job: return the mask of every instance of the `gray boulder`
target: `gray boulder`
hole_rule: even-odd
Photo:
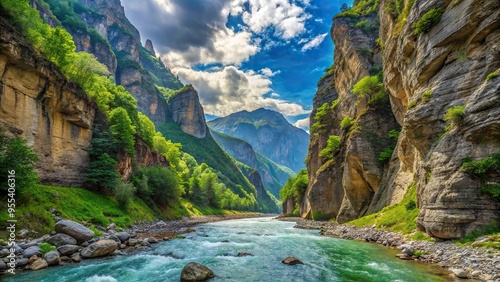
[[[111,240],[100,240],[98,241],[93,243],[81,251],[81,256],[84,258],[92,258],[106,256],[113,253],[117,248],[117,244],[115,241]]]
[[[47,262],[49,266],[52,265],[56,265],[60,264],[60,260],[61,261],[59,253],[56,251],[50,251],[44,255],[44,258]]]
[[[104,238],[105,239],[112,240],[116,242],[118,245],[121,244],[121,241],[117,236],[113,235],[109,235]]]
[[[47,242],[58,247],[58,246],[67,245],[75,245],[77,244],[77,240],[71,236],[62,233],[58,233],[46,240],[46,242]]]
[[[17,267],[23,267],[29,264],[29,259],[27,258],[22,258],[18,260],[17,259],[16,266]]]
[[[7,265],[1,260],[0,261],[0,271],[4,271],[2,270],[6,269]]]
[[[131,237],[129,233],[125,232],[118,232],[117,234],[116,232],[116,236],[120,239],[121,242],[125,242],[131,238],[129,237]]]
[[[93,238],[94,234],[94,232],[88,228],[76,222],[68,220],[61,220],[56,223],[55,228],[57,232],[66,234],[74,238],[78,241],[81,242],[89,240]]]
[[[56,249],[62,255],[70,255],[78,251],[79,250],[79,246],[75,245],[63,245]]]
[[[209,279],[215,277],[215,275],[212,270],[211,270],[207,267],[201,264],[194,262],[190,262],[190,263],[186,265],[183,269],[181,273],[181,282],[194,281],[204,281]]]
[[[43,254],[38,246],[32,246],[30,247],[29,247],[23,251],[23,257],[25,258],[29,258],[34,255],[40,256]]]
[[[10,252],[7,248],[3,248],[5,249],[1,249],[0,252],[0,258],[2,258],[7,256],[11,253]]]

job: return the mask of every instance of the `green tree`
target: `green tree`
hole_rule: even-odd
[[[35,171],[36,165],[39,159],[37,155],[31,147],[27,146],[26,141],[19,137],[13,138],[7,137],[4,133],[0,131],[0,190],[7,191],[9,187],[7,183],[13,183],[8,181],[9,171],[14,172],[15,178],[15,187],[17,192],[21,194],[27,191],[30,187],[38,182],[38,176]]]
[[[320,152],[320,157],[324,158],[328,160],[333,160],[333,156],[338,149],[339,149],[341,142],[340,136],[332,135],[328,138],[326,147]]]
[[[74,53],[76,49],[74,42],[70,34],[62,27],[58,26],[58,27],[50,29],[50,31],[43,43],[40,47],[45,56],[63,70],[70,63],[70,59]]]
[[[158,166],[153,166],[149,167],[143,168],[143,171],[146,176],[148,180],[148,185],[151,190],[154,201],[158,204],[164,206],[170,205],[171,206],[180,201],[180,198],[183,192],[179,184],[179,180],[177,176],[171,169]]]
[[[125,209],[128,208],[129,204],[134,196],[135,190],[136,192],[136,187],[131,183],[125,183],[121,182],[121,183],[114,187],[114,194],[117,201],[120,206],[121,207]]]
[[[111,194],[116,186],[120,183],[120,176],[115,167],[117,162],[111,157],[106,153],[104,153],[95,160],[90,163],[90,167],[86,173],[86,179],[87,185],[91,190],[104,192],[106,194]]]
[[[94,55],[86,52],[80,52],[71,54],[70,58],[71,64],[67,65],[64,71],[68,78],[75,82],[79,84],[85,89],[89,89],[93,83],[97,78],[96,76],[100,76],[109,75],[107,67],[99,62]]]
[[[138,132],[139,136],[143,139],[148,146],[153,147],[154,147],[154,138],[156,134],[156,131],[154,123],[145,115],[140,112],[138,112],[138,121],[139,119]]]
[[[367,96],[371,97],[381,90],[383,88],[383,84],[379,81],[379,77],[376,75],[374,76],[366,76],[358,81],[354,86],[352,90],[352,93],[356,94],[359,98],[363,98],[363,97]]]
[[[134,136],[135,132],[136,134],[135,126],[132,125],[132,122],[126,110],[120,107],[114,109],[110,112],[108,117],[110,126],[110,131],[114,141],[117,145],[123,148],[130,156],[134,156],[134,142],[135,144]]]

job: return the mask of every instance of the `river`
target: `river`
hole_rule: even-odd
[[[204,264],[213,270],[217,277],[210,282],[229,281],[243,282],[247,281],[272,282],[285,281],[310,282],[325,281],[372,281],[376,282],[393,281],[426,281],[448,281],[447,278],[436,275],[431,268],[417,263],[402,261],[394,257],[393,251],[379,245],[319,236],[317,230],[305,230],[293,228],[294,222],[283,222],[266,218],[252,218],[203,224],[196,227],[196,231],[186,234],[186,239],[176,239],[156,244],[149,250],[130,256],[118,256],[101,259],[87,260],[79,264],[73,264],[36,271],[23,271],[6,281],[47,282],[65,281],[100,282],[133,281],[147,282],[162,281],[179,281],[181,271],[184,265],[192,261]],[[304,265],[291,266],[283,264],[281,260],[288,256],[294,256],[303,261]],[[254,256],[237,257],[238,252],[250,253]]]

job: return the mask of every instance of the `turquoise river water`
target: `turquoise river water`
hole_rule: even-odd
[[[20,272],[13,277],[5,277],[7,281],[48,282],[65,281],[100,282],[133,281],[145,282],[162,281],[179,281],[182,267],[192,261],[204,264],[211,268],[217,276],[209,282],[232,281],[240,282],[249,281],[269,282],[290,281],[304,282],[331,281],[372,281],[376,282],[393,281],[448,281],[445,277],[439,276],[429,267],[413,262],[402,261],[394,257],[395,252],[379,245],[319,236],[317,230],[303,230],[293,228],[294,223],[277,221],[270,218],[254,218],[211,223],[197,226],[195,232],[186,234],[187,239],[176,239],[153,245],[150,250],[129,256],[118,256],[101,259],[87,260],[81,263],[49,268],[44,270]],[[303,261],[304,265],[291,266],[283,264],[281,260],[288,256],[294,256]],[[254,256],[240,257],[235,256],[240,252],[247,252]]]

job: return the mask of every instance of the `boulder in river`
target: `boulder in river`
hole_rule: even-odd
[[[58,233],[45,240],[49,243],[58,247],[58,246],[67,245],[73,245],[77,244],[77,240],[71,236],[62,233]]]
[[[201,264],[194,262],[189,262],[183,269],[181,275],[181,282],[196,281],[204,281],[209,279],[215,277],[215,275],[212,270],[211,270],[207,267]]]
[[[112,253],[117,249],[117,245],[115,241],[111,240],[100,240],[98,241],[93,243],[88,246],[81,251],[81,256],[84,258],[92,258],[106,256]]]
[[[236,255],[239,257],[252,256],[254,256],[252,254],[244,252],[240,252]]]
[[[284,259],[283,258],[282,263],[289,265],[305,264],[303,262],[298,259],[294,257],[288,257]]]
[[[76,239],[76,240],[81,242],[89,240],[93,238],[94,234],[94,232],[88,228],[76,222],[69,220],[61,220],[56,223],[55,228],[57,232],[66,234]]]

